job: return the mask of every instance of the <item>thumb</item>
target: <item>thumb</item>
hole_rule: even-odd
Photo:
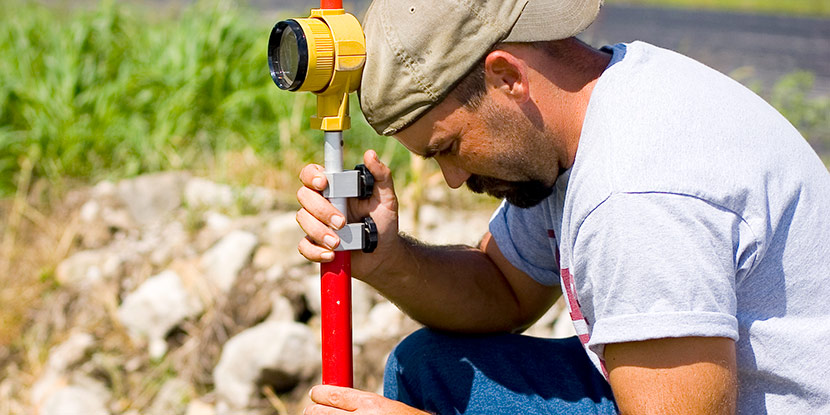
[[[364,163],[374,177],[375,185],[374,191],[379,197],[381,201],[396,200],[392,176],[389,167],[382,163],[379,159],[377,153],[373,150],[367,150],[364,154]]]

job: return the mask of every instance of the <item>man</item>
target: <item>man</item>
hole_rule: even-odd
[[[360,95],[364,116],[380,134],[392,135],[414,153],[437,161],[450,188],[463,185],[504,199],[479,247],[439,247],[426,245],[398,233],[397,204],[389,170],[368,150],[363,160],[377,180],[373,198],[350,204],[350,219],[371,215],[379,227],[379,245],[374,254],[354,253],[352,271],[428,328],[405,340],[389,357],[384,396],[333,386],[313,387],[307,414],[472,413],[606,413],[761,414],[830,413],[830,374],[822,359],[830,355],[830,283],[830,219],[830,174],[802,137],[779,113],[738,83],[686,57],[639,42],[596,50],[573,38],[597,16],[600,0],[481,0],[473,2],[375,0],[366,16],[367,60]],[[344,218],[319,193],[327,184],[322,167],[310,164],[300,174],[298,222],[309,236],[298,245],[301,253],[312,261],[330,261]],[[563,292],[579,339],[536,339],[516,334],[540,316]]]

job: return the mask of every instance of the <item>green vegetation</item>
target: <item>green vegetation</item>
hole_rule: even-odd
[[[221,176],[227,168],[226,156],[250,147],[269,167],[295,169],[302,163],[319,159],[323,143],[319,133],[308,129],[308,118],[315,105],[309,94],[292,94],[278,90],[269,77],[265,57],[267,35],[273,22],[265,22],[250,10],[239,8],[229,1],[203,1],[165,19],[150,15],[147,10],[129,8],[112,1],[103,1],[98,8],[63,13],[27,2],[7,4],[0,10],[0,54],[6,58],[0,61],[0,197],[14,193],[23,164],[34,165],[33,176],[58,185],[68,178],[95,180],[107,177],[117,178],[166,169],[197,169]],[[349,143],[353,149],[384,145],[357,117]],[[386,154],[387,160],[404,161],[407,157],[401,148],[398,155]],[[347,161],[358,157],[349,152]]]
[[[748,12],[789,14],[811,16],[830,16],[830,2],[823,0],[710,0],[608,0],[607,4],[632,4],[687,8],[721,10]]]
[[[160,17],[144,8],[132,8],[107,0],[97,7],[64,12],[27,2],[13,0],[0,9],[0,62],[0,197],[11,196],[21,184],[32,185],[44,180],[58,187],[67,180],[94,181],[104,178],[120,178],[158,170],[191,169],[217,179],[262,184],[294,191],[297,170],[305,163],[322,158],[321,134],[308,128],[308,118],[315,105],[311,94],[293,94],[278,90],[269,78],[265,57],[267,34],[273,21],[266,21],[252,11],[227,0],[201,1],[173,15]],[[811,75],[800,73],[785,77],[770,91],[763,94],[799,127],[819,151],[830,151],[828,97],[810,98]],[[416,169],[396,168],[409,164],[409,154],[392,140],[378,137],[365,123],[352,102],[354,128],[347,133],[347,164],[357,163],[364,148],[376,148],[404,183],[411,182]],[[782,3],[787,5],[827,3],[796,0]]]

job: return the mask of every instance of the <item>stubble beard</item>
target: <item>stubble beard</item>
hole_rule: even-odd
[[[540,180],[533,179],[521,181],[514,181],[473,174],[466,181],[467,187],[473,192],[487,194],[497,198],[505,199],[510,203],[520,208],[530,208],[539,204],[553,193],[553,185],[548,185]],[[543,131],[534,128],[529,121],[520,114],[510,114],[511,111],[486,103],[480,109],[485,123],[494,135],[505,137],[509,140],[525,140],[532,145],[526,147],[525,152],[541,153],[528,150],[547,140]],[[541,170],[543,166],[535,165],[531,160],[540,154],[525,155],[506,149],[502,156],[502,169],[508,171],[533,174],[527,171],[528,168]],[[547,157],[555,157],[554,153]]]
[[[546,185],[540,181],[535,180],[523,181],[508,181],[486,176],[472,175],[466,181],[467,188],[476,193],[484,193],[494,197],[506,199],[510,203],[520,208],[530,208],[536,206],[551,195],[553,191],[553,187]]]

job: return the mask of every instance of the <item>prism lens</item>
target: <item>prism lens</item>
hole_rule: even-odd
[[[308,46],[306,37],[300,25],[294,19],[278,22],[274,27],[269,38],[268,55],[268,61],[271,77],[279,88],[292,91],[299,89],[304,81],[308,72]]]

